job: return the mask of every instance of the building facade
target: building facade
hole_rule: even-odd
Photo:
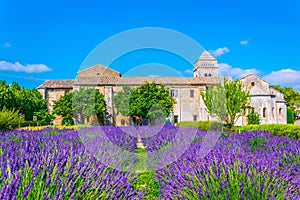
[[[118,114],[113,105],[113,96],[117,93],[121,91],[124,86],[130,86],[135,87],[147,82],[163,83],[170,91],[172,96],[177,100],[173,111],[170,117],[174,123],[182,121],[214,120],[207,111],[206,107],[200,94],[201,90],[205,92],[207,88],[216,84],[222,79],[219,75],[218,65],[217,60],[206,51],[204,51],[194,64],[194,77],[122,77],[120,73],[107,67],[98,64],[94,66],[85,69],[78,72],[75,80],[47,80],[37,88],[43,96],[47,103],[48,109],[50,113],[53,109],[54,101],[59,99],[65,93],[80,89],[80,87],[95,87],[104,95],[107,106],[107,112],[114,116],[112,122],[116,125],[127,125],[131,123],[128,118]],[[255,111],[259,113],[261,119],[261,123],[286,123],[286,105],[281,93],[269,87],[267,82],[253,74],[241,78],[245,90],[249,87],[251,95],[251,106]],[[238,119],[236,125],[243,125],[247,124],[246,117]],[[58,117],[54,120],[54,124],[60,124],[62,119]]]

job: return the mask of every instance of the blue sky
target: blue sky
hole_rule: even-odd
[[[195,40],[216,57],[223,75],[232,75],[235,79],[251,72],[264,78],[273,85],[278,84],[292,86],[300,92],[300,0],[273,1],[255,0],[201,1],[197,0],[177,1],[161,1],[156,0],[148,1],[139,0],[117,1],[84,1],[56,0],[46,1],[0,0],[0,79],[5,79],[9,84],[13,79],[28,88],[36,87],[47,79],[73,79],[86,58],[95,47],[115,35],[128,30],[145,27],[159,27],[173,30],[181,33]],[[187,62],[170,53],[155,49],[146,49],[135,51],[123,55],[110,65],[110,67],[125,74],[137,65],[148,66],[151,62],[169,66],[184,76],[192,76],[192,66]]]

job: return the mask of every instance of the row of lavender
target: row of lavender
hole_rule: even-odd
[[[152,152],[161,149],[166,149],[166,144],[173,144],[182,130],[187,135],[194,135],[194,139],[190,144],[188,149],[174,162],[166,167],[160,169],[156,169],[156,181],[159,182],[161,199],[300,199],[300,141],[284,137],[274,136],[264,132],[248,132],[241,134],[231,134],[208,137],[208,134],[215,134],[215,132],[207,132],[191,129],[183,129],[171,127],[163,127],[165,128],[154,137],[142,139],[148,153],[148,158],[151,158]],[[206,152],[207,145],[217,138],[217,142]],[[175,149],[171,151],[165,150],[169,153],[173,153]],[[191,140],[182,138],[181,141],[184,140]]]
[[[143,127],[138,130],[133,127],[99,127],[85,128],[78,130],[60,130],[46,129],[39,131],[17,131],[0,133],[0,199],[19,199],[23,198],[34,199],[141,199],[145,194],[145,190],[135,189],[139,181],[138,174],[127,172],[136,165],[136,159],[141,159],[136,154],[137,135],[140,135],[147,151],[147,168],[156,172],[152,179],[159,184],[159,198],[164,199],[287,199],[300,199],[300,142],[289,138],[275,136],[262,132],[250,132],[238,135],[221,135],[217,132],[205,132],[195,129],[182,128],[170,126],[164,127]]]
[[[132,186],[137,181],[137,176],[133,174],[116,170],[108,166],[96,159],[81,141],[82,139],[77,131],[72,129],[57,130],[49,129],[45,129],[40,131],[22,131],[4,132],[0,133],[0,199],[76,199],[139,199],[144,195],[143,191],[135,191]],[[109,128],[104,130],[109,141],[118,144],[124,149],[135,152],[136,138],[123,134],[119,129],[113,129]],[[83,131],[88,135],[94,133],[96,128]],[[92,142],[95,138],[89,137]]]

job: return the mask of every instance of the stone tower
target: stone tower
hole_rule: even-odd
[[[219,76],[218,69],[218,65],[217,61],[209,52],[205,51],[203,51],[199,58],[197,60],[194,64],[194,77],[217,77]]]

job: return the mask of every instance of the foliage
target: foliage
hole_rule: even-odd
[[[117,112],[117,113],[121,113],[124,116],[129,116],[129,104],[130,98],[134,90],[130,87],[129,86],[125,86],[121,89],[123,90],[119,92],[113,97],[113,101],[115,108],[116,106]]]
[[[215,121],[182,121],[178,123],[177,122],[177,126],[183,127],[194,128],[199,128],[201,130],[206,130],[204,131],[211,130],[218,130],[216,129],[222,126],[222,123]],[[219,130],[221,130],[220,128]]]
[[[236,127],[234,128],[236,133],[241,133],[249,131],[255,131],[259,130],[262,131],[266,131],[275,135],[289,137],[295,139],[300,139],[300,126],[292,124],[262,124],[258,125],[249,125],[240,127]]]
[[[247,120],[249,125],[254,124],[260,124],[260,119],[258,113],[253,110],[255,109],[251,109],[250,113],[247,115]]]
[[[103,94],[100,93],[98,89],[83,87],[81,87],[80,90],[76,91],[73,92],[73,116],[77,122],[82,123],[83,123],[85,118],[94,116],[98,119],[99,123],[103,124],[104,113],[106,106],[106,102],[105,102]]]
[[[256,137],[251,138],[248,142],[248,144],[251,148],[251,151],[254,152],[258,149],[261,149],[266,143],[266,139],[264,137],[260,136]]]
[[[281,87],[280,85],[276,85],[271,87],[278,91],[284,94],[284,98],[287,102],[287,109],[292,111],[295,112],[300,113],[300,110],[296,111],[298,110],[296,109],[300,107],[300,93],[296,91],[291,87]]]
[[[103,94],[100,93],[97,89],[81,87],[80,90],[71,93],[67,93],[62,96],[55,102],[53,110],[53,114],[61,115],[63,118],[67,118],[68,123],[72,123],[69,117],[73,116],[77,122],[83,124],[86,117],[96,117],[102,125],[103,121],[104,113],[106,105]]]
[[[4,107],[9,108],[7,109],[11,108],[15,99],[14,95],[11,89],[7,83],[3,80],[1,81],[0,82],[0,110]]]
[[[227,124],[232,126],[240,116],[244,115],[244,110],[248,107],[250,96],[249,90],[245,91],[243,90],[243,86],[240,80],[234,81],[229,80],[224,77],[224,86],[220,83],[213,87],[207,89],[205,93],[201,91],[201,95],[208,111],[212,115],[216,116],[222,121],[226,121]]]
[[[30,127],[31,130],[32,128],[33,127],[37,127],[39,129],[44,128],[42,127],[50,124],[48,122],[37,120],[39,121],[24,121],[20,123],[20,127]],[[40,127],[42,128],[39,128]]]
[[[68,116],[64,117],[62,121],[62,125],[69,126],[70,126],[74,125],[74,121],[72,117],[71,116]]]
[[[5,81],[1,81],[0,84],[0,111],[4,106],[8,109],[13,109],[19,110],[19,113],[25,115],[25,120],[32,120],[34,115],[34,112],[38,112],[38,111],[47,109],[47,106],[45,101],[40,93],[37,89],[28,89],[22,88],[17,84],[19,83],[14,82],[9,86]]]
[[[165,87],[163,84],[149,83],[146,82],[140,86],[135,89],[132,93],[129,100],[129,115],[139,120],[144,119],[161,119],[165,120],[166,117],[168,117],[173,108],[174,104],[176,103],[175,99],[171,96],[169,91]]]
[[[45,109],[41,110],[37,112],[34,113],[34,115],[36,115],[39,121],[40,120],[42,122],[49,124],[50,124],[50,121],[51,123],[53,119],[55,119],[54,115],[50,113]]]
[[[151,171],[147,172],[144,172],[140,173],[138,178],[136,184],[133,185],[133,188],[138,191],[146,190],[146,194],[144,195],[142,199],[145,200],[149,200],[156,199],[160,197],[159,188],[159,183],[155,181],[155,171]]]
[[[293,111],[288,109],[287,112],[287,123],[290,124],[294,124],[294,112]]]
[[[8,110],[5,106],[0,113],[0,130],[7,130],[15,128],[19,126],[19,125],[22,121],[19,115],[19,112],[14,109]]]
[[[54,101],[54,104],[52,113],[58,115],[62,116],[63,118],[68,116],[72,116],[73,115],[72,102],[73,97],[73,93],[65,93],[65,94],[61,96],[58,100]]]

